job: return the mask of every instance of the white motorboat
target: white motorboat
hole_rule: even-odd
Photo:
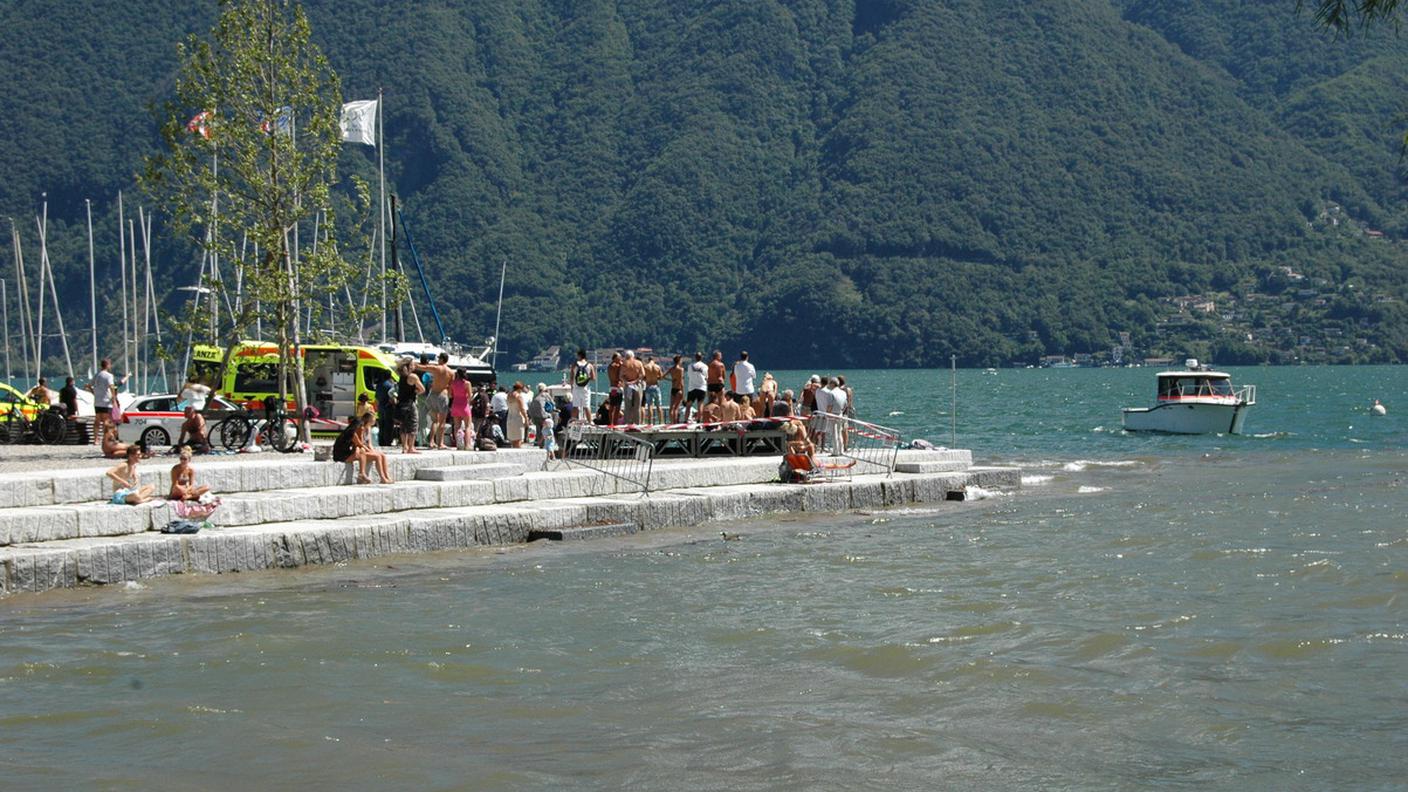
[[[1124,408],[1123,413],[1123,426],[1128,431],[1149,431],[1184,434],[1240,434],[1247,412],[1256,401],[1256,387],[1250,384],[1234,389],[1229,373],[1208,370],[1194,359],[1188,359],[1184,370],[1160,372],[1157,376],[1156,405],[1145,408]]]

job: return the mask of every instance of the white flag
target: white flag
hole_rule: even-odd
[[[361,143],[376,146],[376,125],[378,100],[364,100],[343,104],[340,125],[343,142]]]

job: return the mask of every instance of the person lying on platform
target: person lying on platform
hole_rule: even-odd
[[[114,492],[110,502],[117,505],[138,505],[151,499],[156,487],[150,484],[140,485],[137,467],[141,454],[139,447],[133,445],[126,448],[124,462],[107,471],[106,475],[114,484]]]
[[[209,486],[196,486],[195,481],[195,471],[191,464],[192,452],[190,446],[181,446],[179,452],[178,463],[172,467],[170,475],[171,483],[168,500],[177,501],[195,501],[211,490]]]
[[[207,437],[206,422],[204,416],[199,413],[194,406],[187,405],[184,410],[184,419],[181,425],[179,436],[175,445],[178,447],[187,446],[196,453],[207,453],[211,450]]]

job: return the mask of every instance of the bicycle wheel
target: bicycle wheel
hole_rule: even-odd
[[[23,425],[22,416],[16,415],[18,408],[13,406],[10,410],[0,415],[0,444],[18,443],[23,436]]]
[[[60,444],[67,432],[67,424],[63,417],[53,412],[46,411],[40,414],[35,423],[35,435],[40,444]]]
[[[238,451],[247,445],[254,426],[247,417],[236,415],[222,420],[215,433],[222,447],[229,451]]]
[[[279,452],[286,453],[293,451],[297,446],[297,429],[293,422],[288,419],[269,420],[265,426],[265,434],[269,445]]]

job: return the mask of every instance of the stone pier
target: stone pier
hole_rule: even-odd
[[[433,452],[388,458],[397,484],[354,485],[350,466],[298,456],[262,455],[256,459],[197,459],[199,482],[210,485],[223,501],[207,528],[192,536],[159,533],[174,515],[164,500],[138,506],[109,504],[112,488],[99,466],[0,474],[0,595],[139,580],[173,574],[214,574],[343,562],[389,555],[522,543],[534,539],[581,539],[734,520],[781,512],[833,512],[945,501],[971,486],[1012,491],[1021,485],[1017,468],[973,467],[968,450],[902,451],[894,475],[857,475],[853,479],[809,484],[777,484],[779,457],[762,457],[656,461],[648,496],[632,491],[632,485],[584,468],[544,471],[542,451],[526,449],[491,452]],[[160,458],[142,462],[142,480],[165,492],[172,459]]]

